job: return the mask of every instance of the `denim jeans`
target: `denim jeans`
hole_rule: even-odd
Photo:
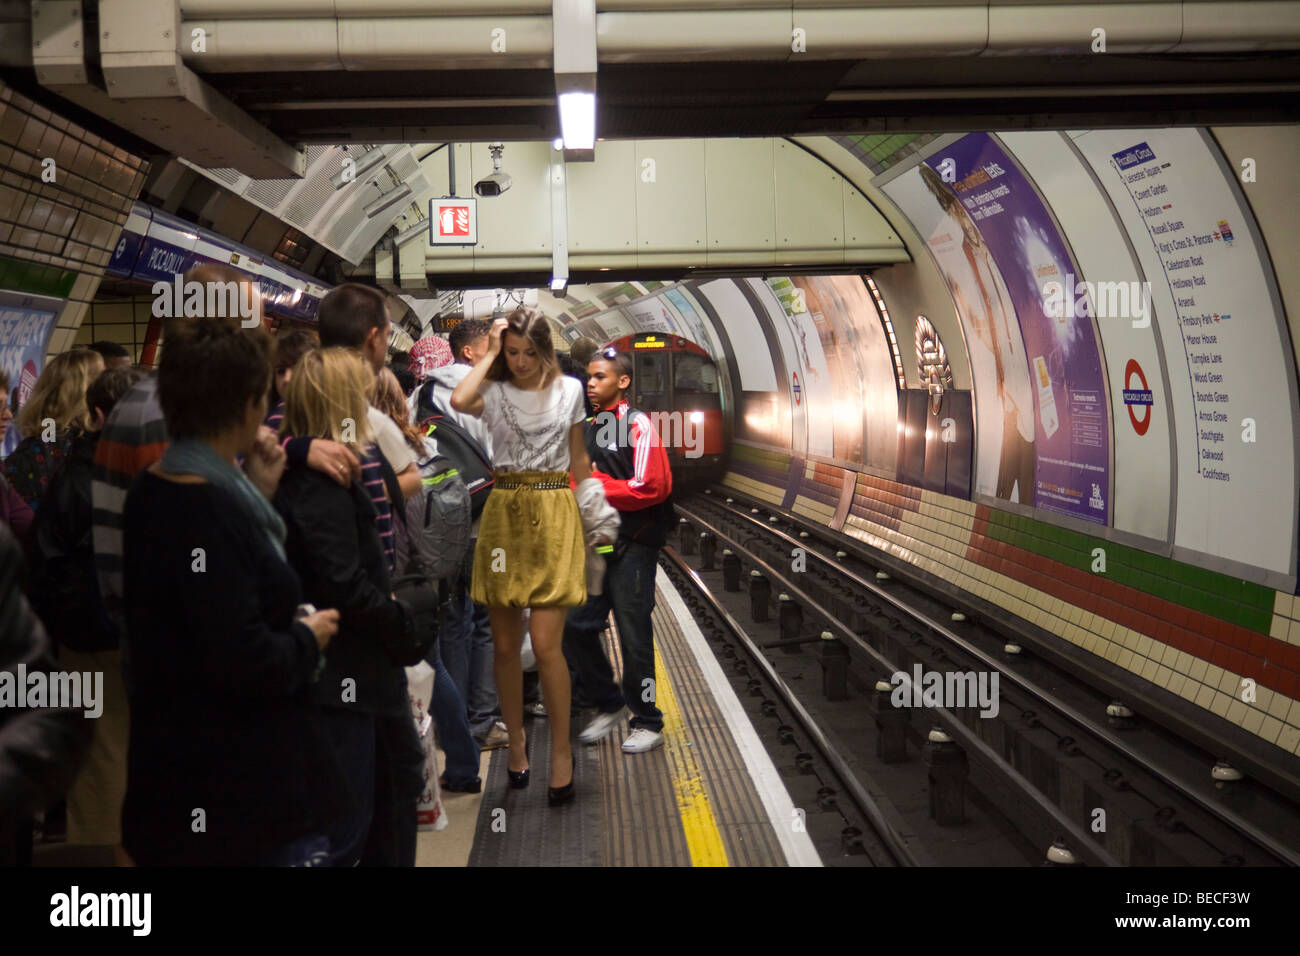
[[[571,610],[566,617],[563,645],[565,655],[589,699],[603,712],[613,712],[625,705],[632,711],[631,727],[662,731],[663,717],[655,703],[655,677],[652,620],[658,548],[629,542],[623,556],[608,560],[602,594],[590,597],[586,604]],[[618,628],[622,658],[622,686],[615,685],[611,666],[599,641],[611,608]]]
[[[439,653],[449,675],[466,707],[469,729],[475,739],[481,741],[490,731],[499,714],[493,666],[493,645],[487,608],[472,602],[466,586],[453,595],[439,637]]]
[[[451,787],[462,787],[479,779],[479,747],[470,730],[466,715],[466,709],[457,687],[440,655],[441,638],[432,648],[426,660],[435,671],[433,694],[429,710],[438,729],[440,743],[446,755],[445,779]]]

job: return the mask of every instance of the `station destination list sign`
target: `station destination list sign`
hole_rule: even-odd
[[[1175,417],[1178,468],[1175,546],[1287,574],[1294,558],[1296,523],[1295,400],[1290,345],[1284,337],[1267,255],[1249,227],[1249,213],[1220,161],[1219,150],[1202,130],[1188,129],[1088,131],[1071,135],[1112,200],[1144,271],[1161,340]]]

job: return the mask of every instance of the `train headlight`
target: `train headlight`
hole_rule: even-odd
[[[697,424],[704,422],[704,415],[702,411],[697,410],[690,412],[689,417],[690,422]]]

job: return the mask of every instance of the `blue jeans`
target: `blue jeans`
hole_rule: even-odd
[[[589,699],[603,712],[611,713],[626,705],[633,714],[630,725],[658,732],[663,728],[663,717],[655,703],[656,687],[651,613],[654,607],[658,548],[630,542],[622,556],[608,560],[602,594],[590,597],[586,604],[571,610],[566,617],[563,642],[564,654]],[[615,685],[611,666],[599,641],[611,608],[618,628],[622,658],[622,686]]]
[[[463,587],[453,596],[440,633],[439,652],[448,673],[466,707],[469,729],[474,738],[480,741],[488,734],[499,715],[497,693],[493,668],[493,645],[487,608],[472,602],[467,587]]]
[[[441,638],[432,648],[426,660],[435,670],[433,694],[429,710],[438,729],[440,743],[446,755],[445,779],[450,787],[461,788],[479,780],[479,747],[470,730],[466,715],[466,709],[457,687],[440,655]]]

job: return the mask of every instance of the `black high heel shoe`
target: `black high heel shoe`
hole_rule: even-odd
[[[515,789],[523,789],[528,786],[530,779],[530,768],[526,768],[521,771],[512,771],[507,767],[507,772],[510,788]],[[525,747],[525,755],[527,756],[528,747],[526,738]]]
[[[548,806],[558,806],[571,802],[575,796],[574,784],[576,776],[576,763],[572,766],[570,782],[562,787],[548,787]]]

